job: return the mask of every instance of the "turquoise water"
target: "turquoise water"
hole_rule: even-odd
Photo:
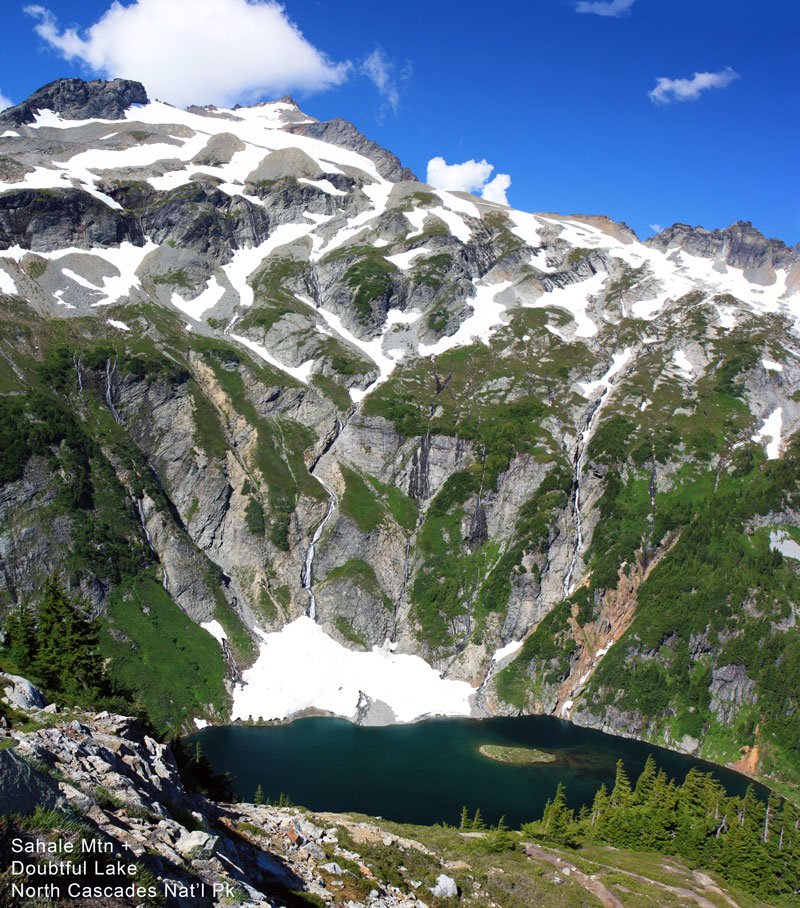
[[[427,824],[438,822],[458,823],[462,804],[472,811],[479,807],[486,820],[496,822],[503,815],[511,828],[538,817],[560,781],[565,785],[571,808],[590,802],[601,783],[613,786],[616,762],[621,758],[633,782],[651,753],[670,776],[682,780],[693,765],[714,773],[731,794],[743,794],[750,781],[737,773],[647,744],[610,736],[549,717],[520,717],[482,720],[439,719],[399,726],[363,728],[337,718],[304,718],[286,725],[210,727],[190,737],[199,743],[217,771],[229,770],[235,777],[235,790],[243,800],[251,800],[259,783],[268,798],[277,799],[281,791],[310,810],[357,811],[397,821]],[[556,755],[555,763],[513,766],[483,757],[477,750],[483,743],[535,747]],[[759,795],[767,791],[756,785]]]

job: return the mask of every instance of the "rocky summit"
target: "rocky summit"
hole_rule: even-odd
[[[0,117],[0,612],[6,622],[35,610],[48,578],[59,577],[95,622],[107,671],[118,684],[136,689],[159,728],[326,712],[366,723],[411,721],[424,715],[552,714],[589,726],[654,741],[794,786],[800,781],[798,582],[800,477],[800,254],[742,221],[720,231],[677,224],[642,243],[626,225],[601,216],[530,213],[421,183],[396,157],[341,120],[319,123],[288,98],[251,107],[178,109],[148,98],[139,82],[59,80]]]

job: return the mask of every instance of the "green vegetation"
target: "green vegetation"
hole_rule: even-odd
[[[89,619],[90,605],[82,598],[68,596],[57,580],[51,579],[47,584],[36,614],[24,607],[11,616],[6,626],[6,634],[2,649],[2,657],[19,670],[28,672],[31,678],[54,696],[74,704],[89,706],[113,696],[115,691],[104,671],[102,658],[98,649],[100,630],[98,621]]]
[[[522,708],[526,708],[529,686],[534,674],[538,674],[547,684],[557,683],[565,677],[569,668],[569,660],[577,647],[569,623],[571,609],[570,600],[563,600],[550,611],[525,641],[518,657],[497,675],[496,685],[498,693],[505,701]]]
[[[345,283],[354,290],[354,306],[360,322],[366,325],[374,316],[374,304],[379,301],[387,300],[394,290],[394,276],[398,271],[397,267],[388,261],[373,247],[359,247],[361,258],[349,267],[344,276]],[[367,252],[360,251],[367,248]]]
[[[251,495],[248,500],[245,511],[245,519],[248,530],[255,536],[262,537],[265,535],[265,525],[263,509],[261,503],[258,499]]]
[[[636,618],[623,641],[603,661],[593,679],[595,703],[617,702],[623,709],[637,709],[645,715],[663,715],[670,705],[680,717],[675,732],[701,736],[708,720],[710,673],[714,665],[741,665],[755,682],[758,710],[748,719],[746,707],[740,713],[737,739],[742,743],[754,743],[754,724],[760,723],[762,734],[791,761],[796,778],[800,771],[795,742],[800,738],[800,713],[796,706],[795,672],[800,664],[800,641],[782,625],[791,614],[790,602],[798,602],[800,583],[796,573],[778,552],[770,551],[767,541],[750,537],[745,526],[752,517],[766,514],[800,498],[797,486],[800,451],[795,441],[783,460],[763,463],[741,482],[729,476],[721,481],[715,494],[696,504],[673,551],[655,568],[640,591]],[[692,654],[691,641],[699,636],[715,642],[715,661]],[[643,651],[658,653],[656,658],[642,663],[629,657]],[[752,603],[743,615],[740,603]]]
[[[649,851],[682,857],[693,865],[718,873],[722,878],[757,897],[767,899],[776,908],[794,904],[800,889],[800,841],[798,837],[798,815],[793,805],[770,796],[767,804],[756,797],[750,788],[744,798],[729,798],[712,774],[691,769],[682,785],[668,779],[664,771],[658,769],[651,755],[634,786],[628,778],[621,760],[617,765],[616,783],[610,793],[604,785],[596,792],[591,809],[583,808],[578,818],[567,808],[562,785],[546,807],[540,821],[524,825],[522,834],[539,837],[574,848],[582,841],[608,843],[618,848]]]
[[[172,286],[178,286],[189,290],[193,289],[193,285],[189,281],[185,270],[177,270],[172,272],[168,272],[153,276],[153,284],[166,284]]]
[[[385,509],[367,483],[358,473],[340,464],[340,470],[345,482],[345,490],[340,502],[340,509],[343,514],[351,518],[356,524],[362,533],[368,533],[375,529],[383,521],[385,514]]]
[[[350,642],[364,649],[369,649],[368,642],[365,637],[354,629],[350,620],[343,616],[337,615],[334,621],[334,625],[338,633]]]
[[[396,485],[384,483],[372,476],[367,476],[368,480],[376,490],[383,496],[394,519],[403,529],[410,533],[415,529],[418,520],[419,510],[417,503],[402,492]]]
[[[226,710],[228,699],[223,682],[225,667],[217,641],[182,612],[154,578],[142,577],[118,587],[112,594],[103,623],[106,632],[100,637],[99,650],[109,661],[109,671],[112,679],[126,689],[137,691],[139,702],[162,733],[189,722],[193,716],[203,715],[209,707],[221,713]]]
[[[349,581],[362,590],[382,602],[389,611],[392,607],[391,602],[381,588],[373,567],[367,562],[361,559],[350,559],[344,564],[333,569],[325,578],[324,583]]]
[[[42,277],[47,269],[47,261],[43,259],[36,258],[28,260],[26,264],[26,269],[28,274],[32,279],[37,280]]]
[[[499,762],[515,764],[534,764],[555,762],[556,756],[530,747],[514,747],[502,745],[481,745],[478,750],[482,755]]]

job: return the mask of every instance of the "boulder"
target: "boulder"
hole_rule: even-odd
[[[216,851],[220,838],[201,831],[193,831],[183,834],[175,845],[175,850],[185,858],[193,859],[211,856]]]
[[[446,898],[458,896],[458,888],[454,880],[450,877],[444,874],[440,874],[437,879],[436,887],[430,887],[433,895],[438,898]]]
[[[23,709],[41,709],[47,706],[49,702],[47,698],[41,691],[25,678],[13,675],[3,674],[0,678],[0,682],[3,686],[4,695],[3,699],[11,705]]]
[[[57,783],[51,778],[36,770],[11,750],[0,750],[0,816],[12,813],[29,814],[39,807],[46,809],[58,807],[63,803]]]

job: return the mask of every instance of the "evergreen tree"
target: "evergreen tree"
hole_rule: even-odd
[[[254,803],[257,805],[263,805],[265,800],[264,792],[261,784],[259,783],[255,792],[254,799]]]
[[[481,831],[486,829],[486,825],[484,821],[481,813],[480,808],[477,808],[471,823],[471,830]]]
[[[632,795],[632,790],[630,782],[624,767],[622,759],[618,759],[616,766],[616,771],[615,784],[611,794],[611,803],[613,807],[625,806],[630,802]]]
[[[31,666],[37,651],[36,625],[34,616],[28,608],[23,605],[18,612],[12,615],[7,622],[5,643],[3,649],[18,671],[24,672]]]
[[[467,807],[465,804],[462,808],[460,818],[459,829],[466,830],[471,828],[471,822],[469,818],[468,813]]]
[[[655,759],[651,753],[647,758],[644,768],[638,779],[634,790],[633,803],[641,805],[650,803],[655,790],[657,778],[657,771]]]
[[[544,822],[544,828],[548,837],[561,844],[572,846],[577,843],[573,823],[573,812],[567,809],[565,787],[559,782],[554,799],[545,807]]]

